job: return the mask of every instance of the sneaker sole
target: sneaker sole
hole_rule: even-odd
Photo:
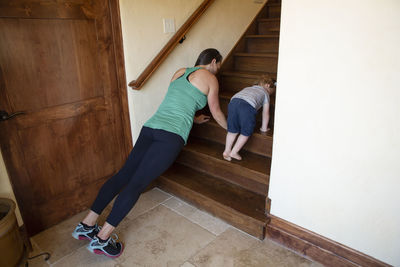
[[[104,255],[110,258],[115,258],[119,257],[122,253],[124,249],[124,245],[122,244],[121,243],[122,249],[121,247],[121,252],[117,255],[114,256],[106,253],[106,252],[103,251],[98,249],[94,249],[93,252],[91,249],[87,249],[90,251],[98,255]]]
[[[88,237],[84,236],[81,235],[77,236],[73,234],[72,233],[72,237],[78,240],[90,240],[91,242],[92,239]]]

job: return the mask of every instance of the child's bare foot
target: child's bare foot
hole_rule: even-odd
[[[231,161],[231,156],[230,158],[229,153],[224,152],[223,154],[223,158],[228,161]]]
[[[230,156],[230,157],[235,159],[238,160],[242,160],[242,157],[237,153],[232,153],[231,151]]]

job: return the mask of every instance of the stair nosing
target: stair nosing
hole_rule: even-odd
[[[241,52],[239,53],[235,53],[234,56],[247,57],[262,57],[273,58],[277,58],[278,56],[278,52],[274,53],[247,53]]]
[[[267,7],[271,7],[272,5],[272,7],[281,6],[281,3],[267,3]]]
[[[203,152],[192,149],[191,149],[190,145],[190,141],[189,139],[188,145],[183,148],[182,150],[199,155],[200,154],[205,157],[215,160],[220,163],[226,165],[231,164],[236,168],[242,168],[256,175],[260,175],[266,178],[270,177],[270,173],[266,171],[259,170],[247,167],[237,163],[241,163],[241,161],[232,161],[230,162],[223,159],[222,158],[222,149],[221,152],[221,158],[213,156]],[[270,157],[260,155],[246,150],[245,153],[251,155],[251,157],[260,158],[270,159]],[[204,139],[197,137],[191,137],[198,140],[204,140],[215,144],[219,146],[223,146],[222,144],[215,142],[211,140]],[[267,184],[266,183],[258,181],[256,181],[263,184]]]
[[[208,158],[218,162],[219,164],[223,164],[227,166],[229,163],[233,164],[232,163],[222,159],[216,158],[207,154],[198,151],[186,149],[183,149],[184,151],[195,154],[200,157]],[[269,178],[270,176],[269,174],[260,172],[260,171],[255,170],[247,168],[246,167],[246,171],[257,175],[261,175],[265,176],[262,178]],[[270,184],[268,183],[262,179],[258,179],[248,178],[258,183],[268,186]],[[245,168],[239,165],[234,166],[238,168],[240,167]],[[249,153],[253,153],[251,152],[247,151]]]
[[[219,202],[218,200],[211,197],[207,195],[204,195],[191,188],[176,182],[172,179],[168,179],[168,176],[165,175],[168,174],[168,171],[159,176],[161,176],[170,181],[171,181],[179,186],[197,194],[199,194],[204,197],[211,200],[215,203],[217,203],[225,208],[227,208],[235,212],[250,218],[256,221],[257,222],[264,222],[261,218],[257,218],[243,212],[225,204],[223,202]],[[195,172],[197,172],[202,176],[207,176],[211,178],[213,178],[213,176],[209,175],[210,174],[200,172],[179,163],[174,163],[179,166],[183,166],[185,168],[190,169]],[[239,186],[227,181],[223,181],[235,187],[241,188],[242,190],[250,192],[255,195],[262,196],[263,198],[263,196],[257,193],[251,191],[247,189],[243,189],[243,187]],[[264,213],[256,210],[252,210],[253,213],[260,216]]]
[[[176,181],[171,181],[175,184],[182,188],[183,188],[193,194],[195,194],[212,201],[215,205],[222,209],[229,211],[236,214],[236,216],[246,217],[246,219],[248,219],[252,220],[256,223],[262,225],[266,225],[267,216],[266,215],[265,222],[263,219],[251,216],[251,215],[244,213],[224,204],[214,199],[207,196],[203,195],[192,189],[175,182]],[[161,177],[170,181],[164,174]]]
[[[275,73],[267,72],[260,72],[244,71],[226,70],[225,71],[221,71],[221,74],[219,75],[226,76],[234,76],[250,78],[257,78],[261,75],[265,74],[274,75],[276,76],[277,75],[276,71]]]
[[[260,18],[256,21],[260,22],[261,21],[267,21],[265,22],[272,21],[280,21],[280,18]]]
[[[246,35],[245,38],[251,39],[255,39],[270,38],[279,38],[279,34],[266,34],[260,35],[262,34],[257,34],[255,35]]]
[[[273,136],[261,134],[257,132],[254,132],[253,135],[257,135],[257,137],[265,139],[272,139],[273,141]],[[211,122],[207,122],[214,125],[215,126],[219,126],[217,122],[213,121],[209,121]]]

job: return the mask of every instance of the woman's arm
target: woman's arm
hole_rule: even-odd
[[[218,82],[215,76],[212,76],[210,79],[208,97],[208,103],[210,111],[213,117],[216,121],[222,128],[227,129],[227,122],[224,114],[221,110],[220,108],[218,92],[219,92],[219,87]]]

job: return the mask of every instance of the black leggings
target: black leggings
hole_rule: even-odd
[[[100,190],[91,208],[95,213],[100,214],[116,195],[119,194],[106,221],[113,226],[116,227],[129,212],[137,201],[140,195],[148,185],[170,167],[180,152],[184,144],[183,138],[177,134],[162,130],[143,127],[139,137],[126,162],[119,172],[108,180],[105,183]]]

